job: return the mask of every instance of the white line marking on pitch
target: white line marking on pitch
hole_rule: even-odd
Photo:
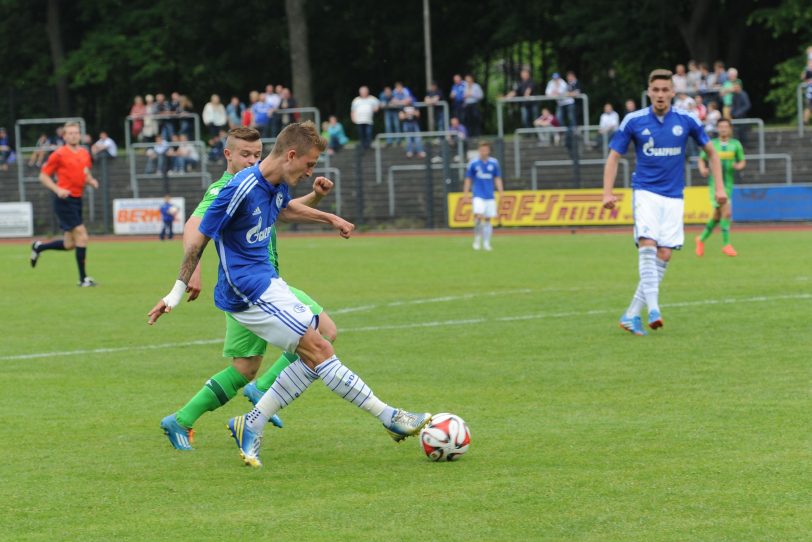
[[[328,311],[332,314],[345,314],[353,312],[369,311],[381,307],[393,307],[409,305],[414,305],[445,302],[471,299],[479,297],[489,297],[514,294],[519,293],[529,293],[534,290],[528,289],[517,289],[515,290],[510,290],[486,292],[474,294],[465,294],[457,296],[446,296],[433,298],[417,299],[406,301],[398,301],[376,305],[366,305],[355,307],[351,307]]]
[[[489,322],[506,322],[576,316],[586,316],[612,314],[619,313],[616,309],[598,309],[592,310],[542,313],[514,316],[437,321],[349,328],[338,328],[342,333],[353,332],[380,331],[384,330],[426,328],[477,324]],[[123,347],[90,349],[0,356],[0,360],[18,360],[42,358],[114,353],[127,351],[148,350],[217,344],[223,342],[222,338],[172,343],[150,344]],[[745,298],[730,298],[680,302],[663,305],[668,308],[679,308],[712,305],[720,305],[744,303],[753,303],[786,300],[805,300],[812,299],[812,294],[796,294],[792,295],[760,296]]]

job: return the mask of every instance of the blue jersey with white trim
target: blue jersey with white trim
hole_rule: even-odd
[[[469,163],[466,173],[466,177],[472,179],[472,191],[473,197],[488,199],[494,199],[494,179],[501,176],[500,167],[498,161],[490,156],[486,162],[478,158]]]
[[[239,171],[221,191],[204,215],[198,230],[214,241],[219,258],[218,279],[214,294],[216,307],[229,312],[238,312],[246,309],[249,302],[255,302],[268,287],[272,279],[279,276],[268,257],[272,228],[281,210],[286,207],[291,198],[286,184],[272,185],[264,179],[257,165]]]
[[[688,137],[692,137],[702,148],[710,141],[699,121],[688,113],[670,108],[661,122],[650,106],[629,114],[624,118],[610,143],[609,147],[622,155],[626,153],[630,141],[634,140],[636,152],[636,166],[632,178],[632,188],[646,190],[666,197],[683,198],[685,167],[685,150]]]

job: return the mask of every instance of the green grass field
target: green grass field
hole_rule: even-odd
[[[220,355],[224,318],[210,300],[217,262],[213,251],[205,257],[207,293],[148,327],[146,313],[173,284],[182,252],[179,242],[96,242],[89,250],[88,270],[101,285],[94,289],[77,289],[73,254],[45,253],[35,271],[29,268],[27,245],[0,245],[3,326],[0,342],[0,540],[420,540],[769,541],[809,540],[812,532],[812,402],[810,396],[812,345],[812,232],[733,230],[739,258],[723,257],[717,232],[701,260],[688,249],[674,257],[660,294],[666,327],[642,339],[623,333],[616,324],[635,287],[638,267],[630,233],[510,236],[497,232],[492,253],[473,252],[468,237],[280,237],[283,277],[320,301],[339,325],[338,354],[386,401],[408,409],[455,412],[467,420],[474,438],[468,454],[456,463],[429,463],[414,438],[394,445],[374,418],[330,394],[319,383],[281,414],[286,428],[268,431],[263,448],[264,469],[245,469],[225,428],[225,421],[250,406],[242,396],[197,422],[196,451],[183,454],[172,449],[157,425],[227,363]]]

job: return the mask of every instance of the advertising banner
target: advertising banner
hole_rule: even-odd
[[[602,189],[563,189],[562,190],[506,191],[497,203],[498,222],[503,226],[568,226],[629,225],[633,224],[632,189],[614,189],[619,201],[614,209],[604,209],[602,205]],[[707,222],[712,212],[707,187],[686,187],[685,192],[685,224],[698,224]],[[464,199],[462,193],[449,193],[448,198],[448,227],[464,228],[473,226],[470,199]]]
[[[791,221],[812,220],[812,186],[777,186],[775,187],[758,187],[754,188],[742,187],[734,187],[733,194],[733,220],[738,221]]]
[[[14,203],[0,203],[0,237],[4,238],[13,237],[29,237],[33,236],[33,210],[31,202],[16,202]]]
[[[114,199],[113,203],[114,223],[114,234],[159,234],[163,224],[160,209],[164,202],[164,198],[139,198],[137,199]],[[177,209],[172,226],[173,233],[182,235],[185,222],[185,197],[175,197],[171,199],[171,204]]]

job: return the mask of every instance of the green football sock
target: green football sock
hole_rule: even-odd
[[[722,219],[720,223],[721,225],[721,229],[723,240],[723,244],[726,245],[730,244],[730,229],[731,221],[728,219]]]
[[[299,357],[295,353],[284,352],[265,373],[256,379],[255,384],[260,391],[265,392],[268,390],[279,375],[284,369]]]
[[[232,366],[230,366],[210,378],[199,392],[185,405],[176,413],[177,422],[188,428],[192,428],[194,423],[206,412],[214,410],[225,404],[236,395],[237,391],[248,383],[247,379]]]
[[[709,238],[713,230],[718,223],[719,222],[711,218],[706,225],[705,228],[700,237],[700,240],[703,242]]]

